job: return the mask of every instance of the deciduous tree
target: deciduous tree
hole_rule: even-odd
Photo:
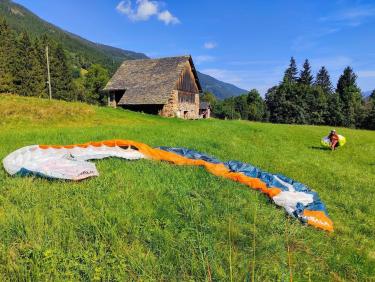
[[[106,105],[106,98],[105,94],[101,91],[105,86],[109,79],[109,75],[107,70],[99,64],[93,64],[88,70],[87,74],[85,76],[85,80],[84,85],[86,89],[87,93],[87,97],[86,98],[89,103]]]
[[[265,103],[259,93],[256,89],[252,89],[248,94],[247,96],[248,112],[248,119],[250,120],[257,121],[261,121],[265,119],[266,109]]]

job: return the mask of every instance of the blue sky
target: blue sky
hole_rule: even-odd
[[[327,66],[334,84],[345,66],[351,65],[359,76],[358,83],[363,91],[375,89],[375,1],[317,0],[276,0],[272,1],[250,0],[233,0],[229,1],[215,0],[165,0],[161,1],[141,0],[94,0],[90,1],[78,0],[50,0],[46,1],[24,0],[15,0],[44,19],[64,29],[94,41],[126,49],[145,53],[151,57],[158,57],[187,54],[191,54],[198,69],[221,80],[232,83],[245,89],[257,88],[263,94],[270,87],[278,83],[282,76],[291,56],[295,57],[300,67],[305,58],[309,58],[315,73],[321,65]]]

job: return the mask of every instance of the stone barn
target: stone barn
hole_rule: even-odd
[[[122,107],[130,110],[139,111],[152,114],[158,114],[165,117],[177,117],[187,119],[195,119],[199,118],[200,102],[199,95],[202,90],[191,56],[181,56],[177,57],[172,57],[156,59],[128,60],[123,63],[103,90],[108,93],[108,105],[114,107]]]

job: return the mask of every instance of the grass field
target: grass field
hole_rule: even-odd
[[[335,226],[335,232],[328,233],[306,226],[287,216],[264,196],[240,184],[208,174],[204,169],[195,167],[181,167],[145,160],[131,162],[117,159],[96,161],[101,176],[79,182],[53,181],[37,178],[10,177],[0,168],[0,280],[46,281],[85,280],[122,281],[126,280],[221,281],[288,281],[292,275],[294,281],[375,281],[375,132],[338,128],[339,133],[347,137],[347,145],[334,152],[320,149],[320,138],[329,132],[329,127],[279,125],[238,121],[203,120],[191,121],[168,119],[120,110],[94,107],[77,103],[69,103],[1,95],[0,104],[0,158],[23,146],[34,144],[68,144],[109,139],[131,139],[151,145],[182,146],[208,153],[222,160],[234,159],[250,163],[270,172],[281,173],[306,184],[317,191],[326,205]]]

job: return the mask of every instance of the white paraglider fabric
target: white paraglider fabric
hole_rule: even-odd
[[[313,195],[302,192],[290,191],[282,191],[277,195],[272,198],[276,205],[280,206],[285,208],[285,209],[289,214],[293,216],[293,212],[296,210],[298,202],[306,206],[312,203],[313,203]]]
[[[94,176],[98,176],[99,174],[94,163],[87,162],[87,160],[102,159],[110,157],[116,157],[131,160],[135,160],[145,158],[143,154],[136,150],[130,148],[124,149],[118,146],[110,147],[103,145],[99,147],[94,146],[66,148],[54,148],[42,149],[37,145],[32,145],[20,149],[7,156],[3,161],[4,168],[9,174],[14,175],[18,174],[23,175],[36,175],[44,177],[51,178],[74,180],[79,180]]]

